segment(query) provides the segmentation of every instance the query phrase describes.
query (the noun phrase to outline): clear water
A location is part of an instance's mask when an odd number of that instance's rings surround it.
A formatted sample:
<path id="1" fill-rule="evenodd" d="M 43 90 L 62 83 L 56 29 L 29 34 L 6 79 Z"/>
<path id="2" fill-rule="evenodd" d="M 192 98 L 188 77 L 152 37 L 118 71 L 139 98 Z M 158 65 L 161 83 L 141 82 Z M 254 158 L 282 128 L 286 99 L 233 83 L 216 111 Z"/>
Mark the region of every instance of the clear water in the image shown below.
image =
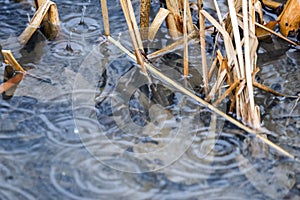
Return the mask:
<path id="1" fill-rule="evenodd" d="M 6 0 L 0 2 L 0 40 L 4 49 L 10 49 L 23 66 L 31 73 L 50 81 L 42 81 L 28 76 L 20 84 L 11 100 L 0 100 L 0 199 L 98 199 L 270 199 L 300 199 L 300 180 L 299 163 L 278 154 L 275 150 L 266 148 L 253 138 L 218 117 L 216 126 L 212 125 L 215 117 L 211 112 L 161 80 L 153 77 L 152 81 L 156 84 L 155 93 L 149 93 L 148 81 L 129 58 L 102 37 L 103 28 L 99 1 L 91 0 L 56 1 L 61 19 L 59 36 L 53 41 L 45 41 L 40 33 L 35 35 L 36 41 L 24 48 L 18 45 L 17 38 L 28 24 L 27 13 L 32 17 L 34 10 L 29 2 L 18 3 Z M 275 97 L 267 93 L 256 90 L 256 101 L 261 107 L 263 125 L 274 133 L 268 138 L 294 155 L 298 156 L 300 152 L 300 110 L 295 99 Z M 291 95 L 298 95 L 300 80 L 299 66 L 300 54 L 294 48 L 279 52 L 286 44 L 274 39 L 275 45 L 265 44 L 261 46 L 259 64 L 261 70 L 258 75 L 260 82 L 280 92 Z M 111 30 L 114 37 L 130 49 L 130 41 L 119 1 L 108 1 L 111 24 Z M 185 84 L 180 75 L 181 64 L 180 50 L 155 61 L 154 65 L 171 78 Z M 191 49 L 192 80 L 186 87 L 198 90 L 196 86 L 200 84 L 198 66 L 201 61 L 197 53 L 198 45 L 193 45 Z M 168 43 L 168 39 L 162 30 L 162 40 L 150 45 L 153 50 L 163 44 Z M 138 1 L 133 1 L 135 11 L 139 8 Z M 84 24 L 80 24 L 84 10 Z M 222 4 L 222 9 L 226 10 L 226 4 Z M 69 43 L 72 50 L 65 48 Z M 3 77 L 3 65 L 0 76 Z"/>

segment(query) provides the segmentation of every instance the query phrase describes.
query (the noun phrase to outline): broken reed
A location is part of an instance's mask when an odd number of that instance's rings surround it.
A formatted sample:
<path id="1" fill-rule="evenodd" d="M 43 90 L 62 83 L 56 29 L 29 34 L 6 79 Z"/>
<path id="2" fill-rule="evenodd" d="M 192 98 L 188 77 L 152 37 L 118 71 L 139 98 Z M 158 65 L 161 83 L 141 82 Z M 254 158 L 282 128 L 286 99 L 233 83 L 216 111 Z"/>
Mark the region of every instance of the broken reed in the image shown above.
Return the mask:
<path id="1" fill-rule="evenodd" d="M 231 104 L 231 111 L 235 111 L 239 119 L 254 128 L 260 128 L 260 122 L 259 109 L 255 104 L 253 90 L 253 75 L 256 69 L 256 61 L 257 39 L 255 36 L 255 16 L 251 16 L 254 12 L 254 5 L 252 1 L 242 0 L 232 1 L 234 0 L 228 0 L 229 10 L 228 16 L 224 23 L 216 0 L 214 2 L 219 20 L 219 22 L 203 9 L 203 4 L 202 0 L 198 0 L 199 24 L 198 34 L 200 39 L 200 44 L 202 65 L 203 85 L 205 95 L 208 102 L 214 101 L 213 104 L 217 106 L 224 98 L 229 97 Z M 131 0 L 120 0 L 123 11 L 125 17 L 135 53 L 137 62 L 141 65 L 143 73 L 147 71 L 144 66 L 144 58 L 141 52 L 144 52 L 142 38 L 146 38 L 152 41 L 163 22 L 165 20 L 171 37 L 176 41 L 174 43 L 147 56 L 150 59 L 155 58 L 173 50 L 179 46 L 183 45 L 183 74 L 187 79 L 189 75 L 188 65 L 189 61 L 188 50 L 188 42 L 196 28 L 193 24 L 188 0 L 165 0 L 166 8 L 160 8 L 149 29 L 149 23 L 150 4 L 148 0 L 144 0 L 140 1 L 140 21 L 142 32 L 141 34 L 137 25 L 131 2 Z M 207 65 L 205 33 L 205 20 L 210 21 L 223 38 L 226 52 L 223 56 L 219 50 L 210 70 Z M 227 90 L 222 92 L 223 85 L 228 85 Z M 243 28 L 243 38 L 241 38 L 240 28 Z M 213 75 L 217 79 L 210 79 Z"/>
<path id="2" fill-rule="evenodd" d="M 107 37 L 108 36 L 110 35 L 110 31 L 109 18 L 108 14 L 107 1 L 105 0 L 100 0 L 100 2 L 102 10 L 102 16 L 104 27 L 104 33 Z"/>

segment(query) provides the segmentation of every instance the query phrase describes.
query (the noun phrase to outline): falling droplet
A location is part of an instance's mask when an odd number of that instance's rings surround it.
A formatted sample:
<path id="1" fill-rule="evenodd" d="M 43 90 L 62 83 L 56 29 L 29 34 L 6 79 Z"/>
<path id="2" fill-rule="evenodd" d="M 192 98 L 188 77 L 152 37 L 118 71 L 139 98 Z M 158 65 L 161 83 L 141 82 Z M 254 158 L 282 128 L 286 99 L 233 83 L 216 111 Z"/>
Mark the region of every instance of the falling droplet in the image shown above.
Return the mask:
<path id="1" fill-rule="evenodd" d="M 74 51 L 71 46 L 71 43 L 72 33 L 71 31 L 68 39 L 67 44 L 65 48 L 65 50 L 71 53 L 75 52 Z"/>
<path id="2" fill-rule="evenodd" d="M 79 24 L 80 25 L 85 25 L 84 19 L 86 8 L 86 6 L 83 6 L 82 11 L 81 18 Z"/>

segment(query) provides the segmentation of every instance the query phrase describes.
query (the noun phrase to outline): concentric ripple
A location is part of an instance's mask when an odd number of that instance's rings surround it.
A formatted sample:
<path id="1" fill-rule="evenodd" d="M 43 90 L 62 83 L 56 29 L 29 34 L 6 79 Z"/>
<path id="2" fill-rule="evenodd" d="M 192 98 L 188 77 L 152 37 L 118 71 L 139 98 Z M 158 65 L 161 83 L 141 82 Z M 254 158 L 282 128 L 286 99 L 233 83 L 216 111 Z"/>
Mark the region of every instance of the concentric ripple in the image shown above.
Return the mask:
<path id="1" fill-rule="evenodd" d="M 219 177 L 224 175 L 228 178 L 230 178 L 238 175 L 238 164 L 234 158 L 239 154 L 239 141 L 235 139 L 232 135 L 225 133 L 218 134 L 204 129 L 205 130 L 199 130 L 199 133 L 191 146 L 185 154 L 169 168 L 163 171 L 168 175 L 169 179 L 175 182 L 181 182 L 189 184 L 212 180 L 216 177 Z"/>
<path id="2" fill-rule="evenodd" d="M 50 177 L 51 182 L 59 193 L 65 197 L 73 199 L 95 199 L 104 198 L 115 199 L 120 198 L 125 199 L 134 198 L 143 199 L 147 198 L 146 194 L 141 194 L 137 189 L 137 185 L 133 188 L 131 188 L 127 185 L 133 185 L 128 183 L 124 182 L 124 173 L 113 169 L 98 162 L 95 158 L 91 157 L 89 153 L 83 149 L 67 148 L 55 156 L 51 162 Z M 138 169 L 138 166 L 133 162 L 128 159 L 126 160 L 120 159 L 118 160 L 110 158 L 110 162 L 114 162 L 120 165 L 126 165 Z"/>
<path id="3" fill-rule="evenodd" d="M 62 26 L 62 31 L 68 36 L 71 32 L 74 37 L 82 37 L 86 39 L 92 38 L 92 37 L 96 36 L 100 36 L 101 34 L 102 27 L 99 19 L 95 19 L 88 16 L 84 16 L 83 20 L 83 22 L 81 17 L 77 15 L 71 14 L 70 15 L 64 16 L 63 22 L 61 26 Z"/>
<path id="4" fill-rule="evenodd" d="M 0 195 L 1 199 L 14 199 L 31 200 L 35 200 L 36 198 L 29 193 L 21 189 L 14 186 L 10 185 L 7 184 L 3 185 L 0 184 Z"/>
<path id="5" fill-rule="evenodd" d="M 36 100 L 32 98 L 24 98 L 22 99 L 18 98 L 14 98 L 11 103 L 15 106 L 6 108 L 1 106 L 0 119 L 0 154 L 6 155 L 13 154 L 26 154 L 33 151 L 41 146 L 41 142 L 44 137 L 41 129 L 38 131 L 31 127 L 41 127 L 41 121 L 36 118 L 35 113 L 32 109 L 36 106 Z"/>
<path id="6" fill-rule="evenodd" d="M 58 58 L 67 58 L 71 59 L 79 57 L 83 55 L 85 51 L 84 48 L 84 44 L 80 43 L 81 42 L 70 40 L 72 41 L 64 40 L 54 42 L 51 46 L 51 51 L 53 55 L 54 56 Z"/>

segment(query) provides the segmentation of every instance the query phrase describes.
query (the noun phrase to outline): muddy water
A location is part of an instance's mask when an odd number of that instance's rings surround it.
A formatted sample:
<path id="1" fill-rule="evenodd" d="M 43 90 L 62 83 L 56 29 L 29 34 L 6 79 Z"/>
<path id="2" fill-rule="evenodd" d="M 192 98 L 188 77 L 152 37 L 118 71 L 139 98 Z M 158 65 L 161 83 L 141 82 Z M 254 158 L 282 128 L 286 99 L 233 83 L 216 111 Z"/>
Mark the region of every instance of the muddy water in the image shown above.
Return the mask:
<path id="1" fill-rule="evenodd" d="M 31 73 L 49 81 L 42 81 L 29 76 L 24 79 L 10 100 L 0 100 L 0 199 L 155 199 L 300 199 L 300 181 L 299 164 L 286 158 L 252 138 L 243 136 L 244 132 L 216 117 L 217 126 L 213 124 L 215 116 L 208 110 L 156 77 L 151 77 L 156 87 L 151 89 L 147 80 L 130 59 L 100 35 L 103 31 L 99 1 L 94 0 L 56 1 L 61 19 L 59 36 L 53 41 L 46 41 L 40 33 L 35 34 L 35 40 L 24 48 L 18 45 L 17 38 L 28 22 L 27 13 L 32 17 L 34 10 L 29 2 L 17 3 L 6 0 L 0 2 L 0 40 L 4 49 L 10 49 L 23 66 Z M 256 90 L 256 99 L 261 108 L 263 125 L 271 131 L 270 139 L 294 155 L 299 155 L 300 151 L 299 131 L 300 127 L 300 109 L 295 99 L 275 97 L 262 91 Z M 259 63 L 260 71 L 257 78 L 262 83 L 282 93 L 298 96 L 300 80 L 299 72 L 300 54 L 296 49 L 281 50 L 287 45 L 274 38 L 274 45 L 266 44 L 261 46 Z M 185 83 L 180 76 L 182 61 L 179 51 L 155 60 L 154 64 L 171 78 L 197 91 L 201 72 L 198 55 L 199 45 L 192 45 L 190 54 L 192 58 L 191 66 L 193 70 L 190 84 Z M 130 42 L 125 21 L 122 16 L 119 1 L 108 1 L 111 17 L 111 27 L 114 38 L 130 48 Z M 169 42 L 163 30 L 161 40 L 149 46 L 151 50 Z M 138 1 L 133 1 L 134 9 L 139 10 Z M 222 11 L 226 11 L 226 4 L 222 5 Z M 0 69 L 3 78 L 4 65 Z M 67 44 L 73 49 L 66 49 Z"/>

